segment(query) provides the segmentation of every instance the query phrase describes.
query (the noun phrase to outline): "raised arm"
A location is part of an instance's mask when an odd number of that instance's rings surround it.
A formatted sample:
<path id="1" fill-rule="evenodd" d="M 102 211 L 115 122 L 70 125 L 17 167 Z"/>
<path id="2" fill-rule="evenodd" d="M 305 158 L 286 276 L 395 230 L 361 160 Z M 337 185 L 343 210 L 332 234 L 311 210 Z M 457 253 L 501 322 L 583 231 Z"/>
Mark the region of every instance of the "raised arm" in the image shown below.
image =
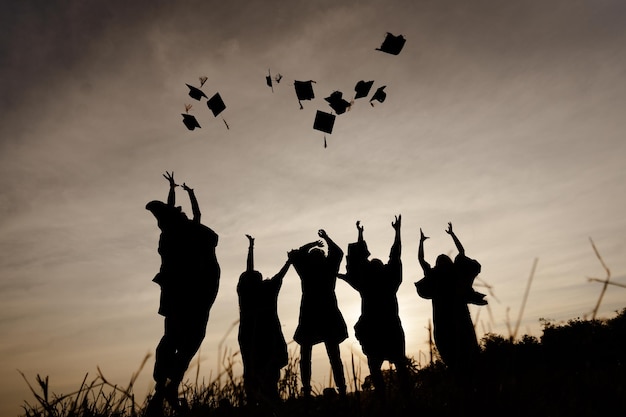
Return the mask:
<path id="1" fill-rule="evenodd" d="M 450 221 L 448 224 L 448 228 L 446 231 L 452 238 L 460 255 L 464 256 L 465 252 L 463 247 L 461 243 L 453 231 L 452 225 Z"/>
<path id="2" fill-rule="evenodd" d="M 364 228 L 365 227 L 361 226 L 360 221 L 357 221 L 356 223 L 356 227 L 358 231 L 358 242 L 362 242 L 364 240 L 363 235 Z"/>
<path id="3" fill-rule="evenodd" d="M 401 215 L 397 215 L 399 216 L 395 216 L 395 221 L 392 222 L 392 226 L 395 231 L 395 235 L 394 242 L 391 249 L 390 254 L 390 261 L 393 260 L 399 261 L 401 256 L 401 235 L 400 231 L 401 227 Z"/>
<path id="4" fill-rule="evenodd" d="M 200 223 L 201 218 L 201 214 L 197 200 L 193 189 L 189 187 L 184 183 L 183 184 L 183 189 L 188 192 L 192 208 L 193 217 L 193 221 L 197 223 Z"/>
<path id="5" fill-rule="evenodd" d="M 319 229 L 318 234 L 319 236 L 326 241 L 328 248 L 328 256 L 331 257 L 335 256 L 340 258 L 340 260 L 343 256 L 343 252 L 341 248 L 328 236 L 324 229 Z"/>
<path id="6" fill-rule="evenodd" d="M 254 246 L 254 238 L 249 235 L 246 234 L 247 239 L 248 237 L 249 244 L 247 258 L 247 271 L 250 272 L 254 270 L 254 260 L 253 256 Z"/>
<path id="7" fill-rule="evenodd" d="M 317 240 L 317 241 L 312 242 L 302 245 L 298 250 L 303 252 L 307 252 L 311 249 L 315 247 L 323 247 L 323 243 L 321 240 Z"/>
<path id="8" fill-rule="evenodd" d="M 328 251 L 336 251 L 342 253 L 344 253 L 343 252 L 339 246 L 330 238 L 324 229 L 320 229 L 317 233 L 320 237 L 326 241 L 326 245 L 328 245 Z"/>
<path id="9" fill-rule="evenodd" d="M 420 227 L 420 239 L 418 253 L 418 259 L 420 264 L 422 268 L 425 273 L 431 269 L 430 264 L 424 260 L 424 241 L 430 237 L 425 236 L 423 233 L 422 229 Z"/>
<path id="10" fill-rule="evenodd" d="M 175 188 L 179 185 L 175 183 L 174 176 L 174 172 L 170 173 L 166 171 L 166 173 L 162 175 L 165 178 L 169 181 L 169 186 L 170 186 L 168 195 L 167 204 L 170 206 L 174 207 L 175 205 Z"/>
<path id="11" fill-rule="evenodd" d="M 291 265 L 291 262 L 288 258 L 287 260 L 283 266 L 275 276 L 271 278 L 271 281 L 275 283 L 277 287 L 274 287 L 278 289 L 281 287 L 283 279 Z"/>
<path id="12" fill-rule="evenodd" d="M 309 250 L 315 247 L 323 247 L 323 242 L 320 240 L 312 242 L 303 245 L 299 248 L 288 252 L 288 257 L 291 263 L 295 264 L 296 268 L 298 267 L 298 260 L 302 258 Z"/>

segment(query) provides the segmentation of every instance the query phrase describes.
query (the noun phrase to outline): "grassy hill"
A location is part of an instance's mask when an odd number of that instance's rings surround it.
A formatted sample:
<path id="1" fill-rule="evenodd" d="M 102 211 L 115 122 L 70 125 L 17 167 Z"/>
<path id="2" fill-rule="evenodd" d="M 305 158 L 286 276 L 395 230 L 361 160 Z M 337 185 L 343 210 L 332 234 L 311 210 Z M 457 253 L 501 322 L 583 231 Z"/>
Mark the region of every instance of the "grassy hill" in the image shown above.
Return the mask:
<path id="1" fill-rule="evenodd" d="M 185 384 L 183 392 L 189 408 L 185 416 L 295 416 L 421 416 L 425 417 L 436 416 L 626 416 L 626 308 L 613 318 L 605 320 L 571 320 L 565 324 L 543 323 L 543 335 L 539 338 L 526 336 L 514 341 L 495 334 L 488 335 L 481 340 L 482 348 L 476 374 L 468 379 L 452 374 L 440 361 L 421 368 L 412 363 L 412 385 L 409 393 L 399 391 L 393 370 L 384 372 L 389 386 L 384 399 L 372 392 L 368 378 L 344 398 L 340 398 L 328 389 L 308 401 L 299 396 L 297 358 L 293 358 L 285 369 L 279 388 L 284 401 L 279 404 L 252 407 L 246 404 L 241 379 L 232 375 L 232 369 L 226 369 L 226 384 L 221 378 L 205 386 Z M 95 417 L 119 417 L 142 416 L 145 403 L 137 403 L 132 392 L 134 376 L 128 386 L 122 388 L 111 384 L 101 375 L 92 382 L 84 381 L 76 392 L 65 395 L 50 394 L 46 378 L 37 377 L 37 384 L 31 387 L 36 402 L 24 402 L 24 416 Z M 165 410 L 165 415 L 176 415 L 170 410 Z"/>

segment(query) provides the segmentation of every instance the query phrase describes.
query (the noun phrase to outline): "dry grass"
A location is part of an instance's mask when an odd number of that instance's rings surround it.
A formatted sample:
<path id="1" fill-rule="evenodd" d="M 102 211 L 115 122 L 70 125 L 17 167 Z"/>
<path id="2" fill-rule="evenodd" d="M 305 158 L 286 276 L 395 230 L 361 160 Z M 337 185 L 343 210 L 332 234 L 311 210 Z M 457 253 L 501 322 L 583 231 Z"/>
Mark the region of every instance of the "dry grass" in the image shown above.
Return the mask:
<path id="1" fill-rule="evenodd" d="M 440 361 L 432 339 L 432 329 L 429 322 L 430 358 L 422 363 L 411 358 L 412 389 L 408 394 L 401 392 L 396 382 L 393 368 L 383 372 L 389 388 L 384 401 L 374 394 L 368 377 L 362 378 L 361 360 L 355 362 L 355 351 L 351 356 L 347 382 L 351 391 L 346 399 L 340 399 L 319 386 L 313 387 L 315 398 L 308 400 L 301 397 L 299 374 L 299 353 L 296 347 L 292 349 L 278 385 L 281 403 L 270 408 L 251 408 L 246 402 L 243 380 L 233 372 L 239 366 L 240 354 L 224 346 L 224 341 L 239 322 L 234 322 L 218 346 L 217 374 L 207 382 L 199 380 L 201 360 L 199 353 L 195 368 L 195 383 L 187 380 L 182 384 L 181 394 L 188 405 L 188 416 L 222 415 L 231 417 L 252 415 L 299 416 L 342 416 L 352 417 L 421 415 L 425 416 L 499 415 L 516 416 L 539 415 L 563 416 L 580 415 L 597 415 L 610 410 L 610 415 L 626 415 L 626 308 L 611 320 L 596 320 L 596 315 L 611 278 L 610 271 L 590 238 L 595 253 L 607 274 L 606 279 L 588 278 L 604 284 L 591 320 L 572 320 L 563 326 L 544 322 L 544 333 L 540 341 L 529 335 L 516 339 L 537 263 L 535 258 L 515 327 L 507 317 L 508 338 L 489 333 L 483 338 L 478 372 L 470 380 L 451 374 Z M 127 384 L 120 386 L 109 381 L 98 366 L 96 376 L 90 380 L 87 373 L 77 390 L 68 394 L 56 395 L 51 390 L 49 378 L 37 375 L 33 384 L 20 372 L 33 395 L 35 403 L 23 402 L 24 417 L 135 417 L 143 415 L 149 397 L 138 402 L 133 391 L 136 380 L 152 355 L 147 354 Z M 165 416 L 174 415 L 172 410 L 165 410 Z M 493 289 L 485 284 L 491 294 Z"/>

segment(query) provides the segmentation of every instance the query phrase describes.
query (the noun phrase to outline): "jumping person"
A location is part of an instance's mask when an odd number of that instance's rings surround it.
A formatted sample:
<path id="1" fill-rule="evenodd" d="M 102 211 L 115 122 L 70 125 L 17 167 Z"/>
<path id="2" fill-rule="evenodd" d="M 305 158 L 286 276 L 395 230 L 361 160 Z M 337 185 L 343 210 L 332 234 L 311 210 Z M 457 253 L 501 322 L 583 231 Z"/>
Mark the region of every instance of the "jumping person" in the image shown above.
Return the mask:
<path id="1" fill-rule="evenodd" d="M 442 254 L 438 256 L 434 267 L 424 260 L 424 242 L 427 238 L 420 228 L 420 240 L 418 254 L 418 258 L 424 273 L 424 278 L 415 283 L 418 294 L 423 298 L 432 299 L 434 334 L 435 344 L 443 361 L 450 369 L 466 375 L 470 374 L 479 351 L 479 346 L 467 304 L 471 303 L 483 305 L 487 303 L 483 299 L 484 295 L 471 290 L 471 282 L 480 270 L 480 264 L 465 257 L 465 252 L 460 242 L 452 230 L 452 226 L 450 222 L 446 232 L 451 235 L 459 251 L 457 262 L 453 262 L 448 255 Z"/>
<path id="2" fill-rule="evenodd" d="M 280 377 L 280 371 L 288 362 L 288 352 L 277 311 L 277 299 L 284 278 L 291 264 L 288 259 L 278 273 L 270 279 L 263 280 L 261 273 L 254 269 L 254 238 L 246 234 L 249 242 L 246 271 L 241 274 L 237 287 L 240 311 L 240 318 L 238 339 L 244 368 L 243 376 L 244 380 L 244 387 L 249 405 L 263 402 L 271 404 L 279 401 L 278 384 Z"/>
<path id="3" fill-rule="evenodd" d="M 294 335 L 294 340 L 300 345 L 301 351 L 300 366 L 304 397 L 309 397 L 311 393 L 311 358 L 313 345 L 324 342 L 330 362 L 335 383 L 340 395 L 345 396 L 346 392 L 346 384 L 340 354 L 339 346 L 348 336 L 346 323 L 339 309 L 335 292 L 336 279 L 343 256 L 343 252 L 336 243 L 332 241 L 325 231 L 322 229 L 317 232 L 321 240 L 309 243 L 289 252 L 288 256 L 301 280 L 302 293 L 298 325 Z M 327 255 L 321 250 L 325 241 L 328 248 Z"/>
<path id="4" fill-rule="evenodd" d="M 405 390 L 408 386 L 408 371 L 405 350 L 405 337 L 398 310 L 397 292 L 402 281 L 401 244 L 401 216 L 396 216 L 392 226 L 395 231 L 395 237 L 390 251 L 389 260 L 386 265 L 379 259 L 368 260 L 370 254 L 363 236 L 364 229 L 357 220 L 358 241 L 349 245 L 347 259 L 347 275 L 339 276 L 361 294 L 361 315 L 355 326 L 355 335 L 362 347 L 363 351 L 367 357 L 371 378 L 377 393 L 382 396 L 385 392 L 385 384 L 381 369 L 382 364 L 386 360 L 395 365 L 401 385 Z"/>
<path id="5" fill-rule="evenodd" d="M 180 207 L 175 206 L 175 189 L 178 185 L 174 179 L 174 173 L 165 172 L 164 177 L 170 182 L 167 203 L 155 200 L 148 203 L 146 207 L 155 217 L 161 231 L 158 251 L 161 257 L 161 269 L 153 280 L 162 289 L 158 314 L 164 316 L 164 334 L 157 347 L 153 376 L 156 383 L 155 392 L 148 406 L 148 414 L 161 414 L 164 399 L 175 409 L 179 409 L 181 405 L 178 396 L 178 388 L 191 360 L 198 350 L 205 335 L 210 310 L 215 300 L 219 285 L 220 270 L 215 251 L 219 236 L 212 230 L 200 222 L 200 210 L 193 190 L 183 183 L 183 189 L 187 191 L 192 205 L 193 219 L 189 219 Z"/>

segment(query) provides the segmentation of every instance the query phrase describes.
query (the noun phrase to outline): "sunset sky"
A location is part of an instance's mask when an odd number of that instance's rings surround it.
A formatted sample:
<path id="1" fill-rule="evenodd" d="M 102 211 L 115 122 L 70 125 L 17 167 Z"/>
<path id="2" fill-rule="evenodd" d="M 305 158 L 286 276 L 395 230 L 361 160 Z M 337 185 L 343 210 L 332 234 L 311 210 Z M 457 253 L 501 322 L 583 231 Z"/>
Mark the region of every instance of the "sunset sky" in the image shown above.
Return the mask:
<path id="1" fill-rule="evenodd" d="M 35 402 L 18 370 L 34 382 L 37 374 L 50 376 L 51 390 L 59 394 L 77 390 L 86 373 L 95 378 L 97 365 L 111 382 L 126 385 L 146 354 L 153 352 L 163 332 L 163 318 L 157 314 L 159 287 L 151 281 L 160 266 L 157 224 L 145 207 L 147 201 L 167 198 L 166 170 L 196 190 L 204 223 L 220 234 L 217 254 L 222 270 L 220 292 L 211 313 L 201 353 L 200 378 L 213 379 L 218 371 L 218 342 L 233 355 L 239 349 L 233 324 L 238 318 L 236 283 L 246 263 L 247 233 L 256 237 L 255 267 L 267 278 L 275 274 L 285 262 L 287 251 L 316 239 L 321 227 L 344 249 L 357 238 L 355 222 L 361 220 L 372 256 L 387 259 L 393 239 L 393 216 L 402 214 L 404 280 L 398 295 L 408 354 L 426 364 L 431 303 L 418 297 L 413 283 L 423 276 L 417 258 L 420 226 L 431 239 L 426 242 L 426 259 L 433 263 L 438 253 L 454 253 L 454 244 L 445 231 L 450 220 L 468 255 L 483 264 L 479 282 L 492 286 L 488 308 L 471 306 L 479 339 L 486 331 L 507 335 L 517 320 L 534 260 L 538 261 L 519 332 L 541 336 L 541 317 L 558 322 L 591 315 L 603 286 L 586 278 L 607 276 L 590 243 L 592 238 L 616 282 L 626 286 L 626 29 L 626 5 L 619 0 L 437 1 L 154 1 L 4 1 L 0 13 L 0 338 L 0 415 L 18 415 L 24 400 Z M 339 89 L 349 101 L 359 80 L 374 80 L 374 89 L 386 84 L 387 100 L 370 107 L 367 98 L 356 100 L 350 111 L 337 117 L 333 133 L 327 135 L 312 128 L 316 110 L 332 111 L 324 98 Z M 352 328 L 359 316 L 360 296 L 344 282 L 337 281 L 337 296 L 351 335 L 341 346 L 344 363 L 364 357 Z M 288 342 L 297 326 L 301 282 L 291 268 L 279 295 L 279 314 Z M 199 86 L 200 75 L 208 78 L 202 89 L 209 97 L 219 91 L 228 108 L 215 119 L 204 103 L 189 98 L 187 84 Z M 600 307 L 599 317 L 610 317 L 626 306 L 626 288 L 610 286 Z M 321 344 L 313 349 L 313 378 L 318 389 L 327 385 L 330 367 Z M 398 56 L 376 51 L 387 32 L 404 35 L 407 44 Z M 298 105 L 293 80 L 314 80 L 315 99 Z M 140 397 L 151 390 L 152 357 L 134 389 Z M 181 122 L 187 103 L 203 127 L 189 132 Z M 285 76 L 273 91 L 264 84 L 268 70 Z M 186 194 L 179 189 L 177 202 L 192 213 Z M 368 374 L 365 360 L 360 362 L 363 377 Z"/>

